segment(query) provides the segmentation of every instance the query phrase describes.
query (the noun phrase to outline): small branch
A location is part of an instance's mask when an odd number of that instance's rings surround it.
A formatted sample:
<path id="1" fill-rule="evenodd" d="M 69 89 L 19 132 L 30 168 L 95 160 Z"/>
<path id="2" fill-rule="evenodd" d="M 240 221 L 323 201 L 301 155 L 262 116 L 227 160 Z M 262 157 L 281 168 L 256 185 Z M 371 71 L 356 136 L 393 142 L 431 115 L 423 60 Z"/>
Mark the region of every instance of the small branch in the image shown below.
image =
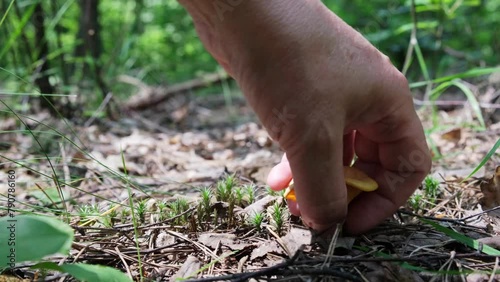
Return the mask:
<path id="1" fill-rule="evenodd" d="M 135 79 L 126 77 L 121 77 L 120 80 L 125 83 L 135 85 L 149 91 L 143 91 L 138 94 L 131 97 L 124 105 L 127 110 L 140 110 L 157 104 L 164 101 L 174 94 L 190 90 L 192 90 L 208 86 L 212 84 L 230 78 L 225 72 L 217 72 L 208 74 L 201 77 L 166 87 L 149 87 L 145 88 L 145 84 Z"/>

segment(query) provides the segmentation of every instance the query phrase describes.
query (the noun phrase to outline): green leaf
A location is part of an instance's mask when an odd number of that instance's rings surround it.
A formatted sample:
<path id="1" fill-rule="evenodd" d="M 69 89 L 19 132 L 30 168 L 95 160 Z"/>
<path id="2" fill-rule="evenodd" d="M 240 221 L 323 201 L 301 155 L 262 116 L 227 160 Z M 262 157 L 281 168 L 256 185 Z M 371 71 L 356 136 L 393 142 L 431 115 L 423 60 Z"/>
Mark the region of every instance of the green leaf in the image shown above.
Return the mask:
<path id="1" fill-rule="evenodd" d="M 73 229 L 68 225 L 56 219 L 44 216 L 26 215 L 21 215 L 10 218 L 8 216 L 0 218 L 0 267 L 6 266 L 10 266 L 14 263 L 26 261 L 36 261 L 41 259 L 46 256 L 56 254 L 68 254 L 73 240 L 74 234 Z"/>
<path id="2" fill-rule="evenodd" d="M 430 81 L 430 82 L 434 83 L 440 83 L 454 80 L 455 79 L 460 79 L 465 78 L 476 77 L 491 74 L 496 72 L 500 72 L 500 67 L 493 67 L 489 68 L 477 68 L 473 69 L 460 73 L 442 77 Z M 409 88 L 415 88 L 425 86 L 429 83 L 429 81 L 420 81 L 420 82 L 411 83 Z"/>
<path id="3" fill-rule="evenodd" d="M 43 190 L 43 192 L 39 190 L 35 190 L 29 193 L 29 195 L 35 197 L 45 205 L 49 205 L 55 203 L 60 203 L 62 200 L 58 189 L 54 187 L 50 188 L 47 188 Z M 66 200 L 67 199 L 69 198 L 69 194 L 67 192 L 63 191 L 62 192 L 63 196 Z"/>
<path id="4" fill-rule="evenodd" d="M 3 16 L 0 20 L 0 27 L 1 27 L 7 16 L 15 1 L 16 0 L 11 0 L 11 1 L 8 7 Z"/>
<path id="5" fill-rule="evenodd" d="M 476 115 L 480 123 L 483 130 L 487 127 L 486 126 L 484 120 L 479 103 L 474 95 L 470 89 L 463 83 L 457 80 L 458 81 L 453 81 L 452 84 L 459 88 L 465 95 L 469 101 L 470 105 L 471 104 L 472 108 Z"/>
<path id="6" fill-rule="evenodd" d="M 486 164 L 486 163 L 493 155 L 500 146 L 500 137 L 492 148 L 486 155 L 477 167 L 465 178 L 461 181 L 463 182 L 470 178 L 473 175 Z"/>
<path id="7" fill-rule="evenodd" d="M 4 41 L 3 46 L 3 47 L 0 51 L 0 60 L 10 48 L 16 41 L 20 35 L 21 35 L 24 28 L 33 14 L 35 9 L 36 5 L 33 5 L 24 13 L 20 23 L 18 25 L 14 32 L 10 33 L 8 40 Z"/>
<path id="8" fill-rule="evenodd" d="M 486 254 L 496 256 L 500 256 L 500 251 L 491 247 L 487 245 L 482 245 L 481 250 L 479 247 L 480 245 L 478 241 L 471 238 L 455 231 L 449 228 L 443 226 L 433 221 L 420 218 L 422 222 L 430 225 L 438 231 L 443 233 L 453 239 L 470 247 L 474 249 L 482 252 Z"/>
<path id="9" fill-rule="evenodd" d="M 80 281 L 103 282 L 128 282 L 132 281 L 129 277 L 122 272 L 117 269 L 105 266 L 97 265 L 92 265 L 80 263 L 76 264 L 68 264 L 58 265 L 52 262 L 44 262 L 33 266 L 33 268 L 40 269 L 46 269 L 58 271 L 63 273 L 67 273 Z"/>

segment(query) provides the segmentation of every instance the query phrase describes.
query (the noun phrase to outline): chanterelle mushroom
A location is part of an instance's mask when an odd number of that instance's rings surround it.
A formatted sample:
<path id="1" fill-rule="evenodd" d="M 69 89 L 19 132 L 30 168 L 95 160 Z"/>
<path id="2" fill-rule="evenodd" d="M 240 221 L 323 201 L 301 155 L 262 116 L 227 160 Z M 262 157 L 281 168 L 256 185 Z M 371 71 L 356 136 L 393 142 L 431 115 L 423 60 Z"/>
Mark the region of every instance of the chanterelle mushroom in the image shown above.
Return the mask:
<path id="1" fill-rule="evenodd" d="M 347 188 L 347 192 L 348 204 L 357 196 L 362 192 L 370 192 L 374 191 L 378 189 L 378 185 L 376 181 L 371 178 L 359 169 L 352 167 L 344 166 L 344 177 L 346 184 Z M 296 195 L 295 197 L 293 178 L 286 190 L 285 189 L 284 197 L 288 200 L 296 201 Z"/>

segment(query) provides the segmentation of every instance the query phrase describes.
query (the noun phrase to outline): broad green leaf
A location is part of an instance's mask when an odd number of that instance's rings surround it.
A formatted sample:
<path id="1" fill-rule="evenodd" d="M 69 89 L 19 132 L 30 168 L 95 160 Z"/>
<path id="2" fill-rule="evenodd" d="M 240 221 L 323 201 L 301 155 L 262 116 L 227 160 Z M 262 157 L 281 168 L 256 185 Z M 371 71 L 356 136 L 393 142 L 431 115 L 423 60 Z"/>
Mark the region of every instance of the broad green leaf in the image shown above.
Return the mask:
<path id="1" fill-rule="evenodd" d="M 56 254 L 68 254 L 73 240 L 74 234 L 73 229 L 68 225 L 54 218 L 42 216 L 28 215 L 21 215 L 10 218 L 8 216 L 0 218 L 0 245 L 0 267 L 9 266 L 13 263 L 39 260 L 46 256 Z"/>
<path id="2" fill-rule="evenodd" d="M 54 187 L 50 187 L 52 188 L 45 188 L 43 192 L 39 190 L 35 190 L 29 193 L 31 197 L 32 196 L 36 198 L 40 201 L 45 205 L 47 205 L 55 203 L 60 203 L 62 200 L 59 193 L 58 189 Z M 63 196 L 66 200 L 69 196 L 67 192 L 63 191 L 62 190 Z"/>
<path id="3" fill-rule="evenodd" d="M 97 265 L 92 265 L 80 263 L 76 264 L 68 264 L 58 265 L 52 262 L 44 262 L 33 266 L 33 268 L 42 269 L 46 269 L 58 271 L 63 273 L 67 273 L 80 281 L 99 282 L 131 282 L 132 280 L 126 275 L 122 272 L 117 269 L 105 266 Z"/>
<path id="4" fill-rule="evenodd" d="M 443 233 L 453 239 L 470 247 L 474 249 L 482 252 L 486 254 L 496 256 L 500 256 L 500 251 L 491 247 L 487 245 L 482 245 L 481 250 L 479 247 L 480 245 L 478 241 L 471 238 L 455 231 L 449 228 L 443 226 L 433 221 L 420 218 L 420 222 L 421 221 L 434 227 L 438 231 Z"/>

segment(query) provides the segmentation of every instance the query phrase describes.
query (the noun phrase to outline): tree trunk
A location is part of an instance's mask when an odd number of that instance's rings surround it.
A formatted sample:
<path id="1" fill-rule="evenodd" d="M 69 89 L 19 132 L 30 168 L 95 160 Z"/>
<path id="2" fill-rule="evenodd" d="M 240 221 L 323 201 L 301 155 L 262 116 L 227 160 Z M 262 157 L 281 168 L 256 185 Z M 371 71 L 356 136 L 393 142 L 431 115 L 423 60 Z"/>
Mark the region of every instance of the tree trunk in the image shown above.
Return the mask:
<path id="1" fill-rule="evenodd" d="M 51 84 L 47 72 L 49 69 L 49 63 L 48 59 L 49 49 L 45 32 L 44 22 L 45 16 L 41 1 L 36 4 L 33 17 L 33 23 L 35 30 L 35 46 L 38 46 L 38 52 L 36 60 L 41 63 L 36 68 L 34 75 L 35 75 L 35 83 L 39 89 L 42 94 L 51 94 L 55 93 L 55 89 Z M 52 113 L 56 113 L 56 112 L 53 106 L 54 104 L 54 98 L 50 96 L 46 96 L 41 98 L 41 107 L 47 109 Z"/>
<path id="2" fill-rule="evenodd" d="M 75 50 L 75 56 L 80 57 L 91 56 L 93 64 L 91 66 L 85 61 L 83 68 L 83 74 L 84 78 L 92 77 L 93 76 L 97 85 L 101 91 L 103 100 L 108 92 L 108 88 L 103 78 L 101 71 L 101 67 L 100 56 L 102 52 L 102 45 L 100 32 L 98 4 L 99 6 L 99 0 L 79 0 L 80 8 L 81 12 L 80 17 L 80 25 L 78 35 L 79 44 L 77 46 Z"/>

